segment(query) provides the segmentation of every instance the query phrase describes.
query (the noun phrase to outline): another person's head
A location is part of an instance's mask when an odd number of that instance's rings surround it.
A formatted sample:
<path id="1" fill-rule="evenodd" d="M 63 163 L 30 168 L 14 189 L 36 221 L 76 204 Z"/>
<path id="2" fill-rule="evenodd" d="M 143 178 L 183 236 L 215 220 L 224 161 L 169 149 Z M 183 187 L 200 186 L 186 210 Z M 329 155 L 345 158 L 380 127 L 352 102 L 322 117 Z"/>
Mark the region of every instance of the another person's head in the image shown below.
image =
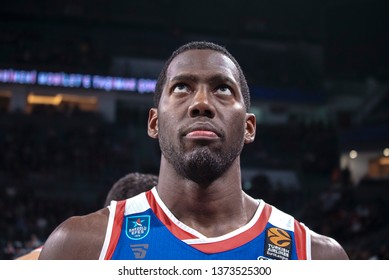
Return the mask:
<path id="1" fill-rule="evenodd" d="M 130 173 L 119 179 L 112 187 L 108 193 L 105 202 L 104 206 L 108 206 L 112 200 L 121 200 L 132 197 L 142 192 L 150 190 L 153 187 L 157 185 L 158 181 L 158 176 L 152 174 L 148 174 L 140 173 L 134 172 L 136 173 Z"/>

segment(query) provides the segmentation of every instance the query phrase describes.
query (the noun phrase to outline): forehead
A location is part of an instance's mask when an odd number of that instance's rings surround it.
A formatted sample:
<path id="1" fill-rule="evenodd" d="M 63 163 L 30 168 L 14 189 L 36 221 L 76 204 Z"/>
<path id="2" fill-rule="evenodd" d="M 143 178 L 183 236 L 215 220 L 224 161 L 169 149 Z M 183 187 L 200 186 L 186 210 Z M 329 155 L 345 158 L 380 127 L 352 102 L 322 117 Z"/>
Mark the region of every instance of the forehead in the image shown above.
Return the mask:
<path id="1" fill-rule="evenodd" d="M 239 76 L 237 68 L 233 61 L 225 55 L 219 52 L 212 50 L 200 50 L 196 49 L 186 51 L 176 56 L 171 62 L 167 70 L 167 80 L 171 80 L 174 76 L 184 74 L 189 74 L 193 75 L 198 74 L 210 74 L 214 75 L 216 74 L 225 75 L 231 79 L 238 83 L 239 79 Z"/>

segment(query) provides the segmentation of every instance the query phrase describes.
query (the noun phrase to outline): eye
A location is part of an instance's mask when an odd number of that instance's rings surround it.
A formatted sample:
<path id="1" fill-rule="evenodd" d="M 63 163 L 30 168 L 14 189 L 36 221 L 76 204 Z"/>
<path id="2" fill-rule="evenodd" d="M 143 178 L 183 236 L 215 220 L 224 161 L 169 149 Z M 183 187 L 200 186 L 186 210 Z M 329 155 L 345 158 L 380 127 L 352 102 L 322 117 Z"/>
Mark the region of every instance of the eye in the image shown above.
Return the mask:
<path id="1" fill-rule="evenodd" d="M 227 85 L 223 85 L 216 88 L 215 94 L 226 96 L 230 96 L 234 94 L 232 92 L 230 88 L 231 87 L 225 86 Z"/>
<path id="2" fill-rule="evenodd" d="M 174 85 L 172 89 L 172 93 L 189 93 L 190 91 L 189 87 L 185 84 L 183 83 L 179 83 L 175 85 Z"/>

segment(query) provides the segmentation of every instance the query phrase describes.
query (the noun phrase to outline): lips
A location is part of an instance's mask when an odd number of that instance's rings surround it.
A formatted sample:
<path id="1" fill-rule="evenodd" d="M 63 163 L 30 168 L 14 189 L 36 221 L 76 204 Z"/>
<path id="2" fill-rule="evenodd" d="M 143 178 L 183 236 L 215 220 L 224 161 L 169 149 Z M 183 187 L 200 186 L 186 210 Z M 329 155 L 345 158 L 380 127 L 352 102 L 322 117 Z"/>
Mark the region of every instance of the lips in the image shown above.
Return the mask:
<path id="1" fill-rule="evenodd" d="M 216 138 L 218 137 L 216 133 L 212 131 L 204 130 L 197 130 L 189 132 L 186 136 L 190 138 Z"/>
<path id="2" fill-rule="evenodd" d="M 209 124 L 195 124 L 185 130 L 184 135 L 185 137 L 195 139 L 215 139 L 220 137 L 220 134 L 214 126 Z"/>

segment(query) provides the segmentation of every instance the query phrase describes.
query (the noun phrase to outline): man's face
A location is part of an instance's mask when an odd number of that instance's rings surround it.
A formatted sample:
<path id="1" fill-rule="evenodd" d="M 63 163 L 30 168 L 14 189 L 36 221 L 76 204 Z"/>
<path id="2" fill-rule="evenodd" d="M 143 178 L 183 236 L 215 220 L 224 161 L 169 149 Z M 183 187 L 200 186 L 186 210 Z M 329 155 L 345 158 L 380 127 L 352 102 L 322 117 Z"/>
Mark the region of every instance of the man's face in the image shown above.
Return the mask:
<path id="1" fill-rule="evenodd" d="M 180 54 L 173 59 L 167 71 L 166 83 L 164 87 L 158 109 L 150 112 L 149 123 L 149 135 L 159 139 L 160 147 L 163 155 L 167 160 L 183 176 L 199 183 L 210 183 L 224 173 L 239 156 L 244 144 L 253 141 L 255 132 L 255 116 L 247 114 L 239 84 L 239 76 L 235 65 L 229 58 L 218 52 L 210 50 L 190 50 Z M 157 134 L 150 135 L 150 128 L 155 130 Z"/>

